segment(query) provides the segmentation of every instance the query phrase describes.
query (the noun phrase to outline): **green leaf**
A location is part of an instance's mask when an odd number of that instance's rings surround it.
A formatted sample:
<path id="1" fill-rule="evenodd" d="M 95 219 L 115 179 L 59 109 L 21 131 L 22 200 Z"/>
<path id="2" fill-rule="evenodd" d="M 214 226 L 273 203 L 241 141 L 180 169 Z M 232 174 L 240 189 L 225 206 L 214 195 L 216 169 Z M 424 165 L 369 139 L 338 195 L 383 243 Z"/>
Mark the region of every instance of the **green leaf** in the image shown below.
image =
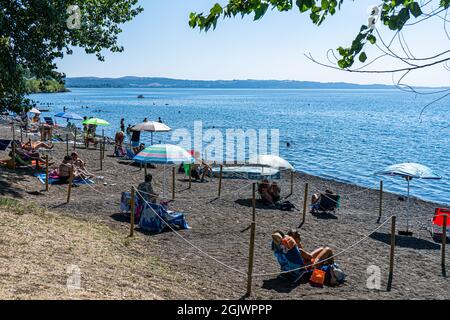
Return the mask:
<path id="1" fill-rule="evenodd" d="M 418 16 L 422 15 L 422 11 L 418 3 L 417 2 L 413 2 L 409 7 L 409 9 L 412 15 L 417 18 Z"/>
<path id="2" fill-rule="evenodd" d="M 365 52 L 362 52 L 359 56 L 359 61 L 363 63 L 367 60 L 367 54 L 366 56 Z"/>
<path id="3" fill-rule="evenodd" d="M 372 44 L 375 44 L 376 42 L 376 37 L 371 34 L 367 36 L 367 40 Z"/>
<path id="4" fill-rule="evenodd" d="M 255 9 L 255 13 L 254 20 L 258 20 L 259 19 L 265 14 L 269 6 L 269 4 L 267 3 L 262 3 Z"/>

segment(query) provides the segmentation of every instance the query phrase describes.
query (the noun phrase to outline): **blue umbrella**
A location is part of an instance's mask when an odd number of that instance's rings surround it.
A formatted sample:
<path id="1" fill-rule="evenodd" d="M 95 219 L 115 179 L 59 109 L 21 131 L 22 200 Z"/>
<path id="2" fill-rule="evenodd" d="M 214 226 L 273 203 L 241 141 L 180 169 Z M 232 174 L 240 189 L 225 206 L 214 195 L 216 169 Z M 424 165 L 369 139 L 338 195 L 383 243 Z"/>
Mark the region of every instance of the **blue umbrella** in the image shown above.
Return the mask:
<path id="1" fill-rule="evenodd" d="M 61 112 L 55 115 L 55 117 L 57 117 L 74 120 L 83 120 L 83 119 L 80 115 L 70 112 Z"/>

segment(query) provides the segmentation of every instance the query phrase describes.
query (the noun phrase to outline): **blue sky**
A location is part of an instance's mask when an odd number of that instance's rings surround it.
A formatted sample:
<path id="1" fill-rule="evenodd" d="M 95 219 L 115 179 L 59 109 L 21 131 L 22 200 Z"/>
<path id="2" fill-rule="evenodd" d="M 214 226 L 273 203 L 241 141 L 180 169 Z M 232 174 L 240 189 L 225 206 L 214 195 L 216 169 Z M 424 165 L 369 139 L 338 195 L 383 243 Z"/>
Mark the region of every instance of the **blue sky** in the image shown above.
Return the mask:
<path id="1" fill-rule="evenodd" d="M 67 77 L 83 76 L 116 77 L 129 75 L 140 76 L 159 76 L 186 79 L 269 79 L 332 82 L 342 81 L 357 83 L 392 83 L 392 75 L 354 74 L 328 69 L 314 63 L 305 58 L 304 54 L 310 52 L 317 59 L 326 62 L 326 53 L 328 49 L 350 44 L 362 24 L 366 23 L 368 16 L 368 7 L 378 2 L 365 0 L 345 1 L 342 11 L 325 21 L 319 28 L 310 22 L 308 15 L 301 14 L 296 10 L 286 13 L 268 12 L 262 20 L 253 22 L 251 17 L 220 20 L 216 30 L 205 33 L 188 27 L 188 16 L 191 11 L 206 11 L 217 1 L 201 0 L 140 0 L 145 11 L 131 22 L 123 26 L 124 31 L 119 38 L 119 43 L 125 47 L 124 53 L 105 53 L 107 62 L 99 62 L 94 56 L 85 54 L 83 50 L 76 49 L 73 55 L 57 62 L 60 71 L 66 73 Z M 431 20 L 405 30 L 404 35 L 414 56 L 427 56 L 448 49 L 449 41 L 444 34 L 442 21 L 438 19 Z M 440 86 L 449 85 L 449 72 L 440 66 L 416 72 L 406 78 L 406 83 L 414 85 Z M 378 67 L 393 67 L 397 64 L 390 60 L 383 59 L 379 61 Z M 390 31 L 381 26 L 380 30 L 386 38 L 393 35 Z M 374 57 L 378 51 L 370 47 L 367 51 L 369 58 Z"/>

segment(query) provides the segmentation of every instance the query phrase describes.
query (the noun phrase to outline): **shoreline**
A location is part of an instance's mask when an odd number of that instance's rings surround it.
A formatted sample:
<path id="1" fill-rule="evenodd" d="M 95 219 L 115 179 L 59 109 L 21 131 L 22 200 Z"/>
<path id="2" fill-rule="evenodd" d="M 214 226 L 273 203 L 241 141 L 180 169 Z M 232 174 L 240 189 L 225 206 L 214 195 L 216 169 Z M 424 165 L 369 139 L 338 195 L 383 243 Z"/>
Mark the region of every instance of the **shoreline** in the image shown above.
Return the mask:
<path id="1" fill-rule="evenodd" d="M 294 193 L 286 198 L 300 210 L 283 212 L 257 204 L 257 229 L 255 241 L 254 272 L 269 275 L 254 279 L 254 299 L 417 299 L 449 298 L 450 284 L 435 270 L 440 270 L 440 245 L 432 240 L 428 231 L 422 229 L 423 224 L 429 226 L 436 204 L 412 198 L 411 229 L 414 233 L 413 237 L 397 237 L 394 283 L 392 291 L 370 290 L 366 286 L 368 266 L 379 265 L 382 275 L 381 284 L 384 289 L 387 279 L 389 253 L 390 221 L 374 232 L 381 225 L 376 223 L 379 207 L 379 191 L 299 173 L 294 175 Z M 99 168 L 99 150 L 76 149 L 78 153 L 87 163 L 88 170 L 105 179 L 94 179 L 96 184 L 77 186 L 72 189 L 71 201 L 67 204 L 67 185 L 50 186 L 50 192 L 44 192 L 44 186 L 33 176 L 36 168 L 25 168 L 14 171 L 0 167 L 0 197 L 14 198 L 27 203 L 33 203 L 54 213 L 66 214 L 74 218 L 107 227 L 117 231 L 125 238 L 129 235 L 129 222 L 120 212 L 119 207 L 121 192 L 127 190 L 143 181 L 144 171 L 112 156 L 112 147 L 108 145 L 102 172 Z M 193 183 L 190 190 L 183 174 L 176 177 L 176 198 L 168 203 L 173 210 L 185 213 L 191 229 L 179 231 L 180 235 L 228 266 L 245 272 L 248 264 L 248 229 L 252 212 L 251 203 L 252 181 L 241 179 L 222 179 L 223 194 L 217 199 L 218 178 L 210 178 L 204 183 Z M 330 188 L 342 196 L 341 207 L 334 216 L 316 216 L 306 213 L 306 222 L 300 229 L 305 247 L 310 250 L 325 245 L 338 252 L 347 248 L 352 249 L 336 259 L 348 277 L 344 286 L 316 288 L 304 283 L 294 287 L 271 275 L 280 271 L 269 245 L 271 234 L 274 230 L 286 231 L 290 228 L 297 228 L 301 220 L 305 183 L 309 184 L 308 202 L 313 192 Z M 159 234 L 149 234 L 136 227 L 134 245 L 145 249 L 143 254 L 159 259 L 176 270 L 182 275 L 190 275 L 205 289 L 202 295 L 205 299 L 238 299 L 245 293 L 246 279 L 205 256 L 170 231 Z M 391 215 L 397 215 L 397 230 L 405 229 L 406 203 L 398 200 L 398 195 L 384 192 L 382 221 L 389 219 Z M 154 175 L 154 188 L 161 194 L 163 185 L 163 166 L 147 169 Z M 57 166 L 65 153 L 65 144 L 55 144 L 55 151 L 49 152 Z M 280 181 L 283 197 L 289 193 L 290 176 L 284 175 Z M 11 133 L 10 128 L 0 124 L 0 136 L 8 138 Z M 94 272 L 95 265 L 86 266 L 85 273 Z M 368 238 L 355 247 L 350 246 L 370 234 Z M 8 154 L 0 150 L 0 158 L 5 159 Z M 122 268 L 119 262 L 116 269 Z M 170 177 L 167 185 L 171 185 Z"/>

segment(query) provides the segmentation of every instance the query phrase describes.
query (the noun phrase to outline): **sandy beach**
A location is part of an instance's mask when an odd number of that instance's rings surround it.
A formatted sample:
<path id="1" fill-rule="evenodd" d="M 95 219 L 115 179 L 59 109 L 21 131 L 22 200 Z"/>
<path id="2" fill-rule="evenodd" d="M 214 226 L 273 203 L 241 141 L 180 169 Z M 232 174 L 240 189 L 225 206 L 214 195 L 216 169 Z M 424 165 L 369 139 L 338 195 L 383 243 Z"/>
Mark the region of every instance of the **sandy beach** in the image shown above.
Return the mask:
<path id="1" fill-rule="evenodd" d="M 433 241 L 428 230 L 435 208 L 443 206 L 413 198 L 411 214 L 413 237 L 396 236 L 395 264 L 392 291 L 386 292 L 388 274 L 390 243 L 390 222 L 377 224 L 379 205 L 379 191 L 316 177 L 297 172 L 294 177 L 294 193 L 288 198 L 300 211 L 283 212 L 257 205 L 254 274 L 252 299 L 450 299 L 450 283 L 442 276 L 440 244 Z M 153 235 L 141 231 L 138 227 L 130 244 L 119 249 L 125 255 L 155 259 L 180 274 L 200 292 L 194 296 L 191 291 L 181 291 L 175 296 L 162 296 L 168 298 L 240 299 L 246 291 L 246 277 L 248 262 L 251 215 L 252 181 L 241 179 L 223 180 L 222 196 L 217 200 L 218 178 L 207 178 L 207 182 L 193 183 L 190 190 L 183 174 L 176 174 L 176 199 L 170 202 L 171 209 L 186 213 L 191 229 L 178 232 L 181 236 L 211 256 L 227 265 L 226 267 L 202 253 L 171 231 Z M 66 203 L 67 185 L 52 185 L 49 192 L 45 192 L 45 187 L 34 175 L 37 169 L 29 167 L 11 170 L 0 165 L 0 197 L 15 198 L 24 203 L 32 203 L 56 216 L 63 215 L 111 229 L 126 239 L 129 233 L 129 223 L 119 211 L 121 193 L 142 182 L 145 170 L 113 156 L 112 146 L 108 145 L 101 172 L 99 161 L 99 150 L 87 150 L 78 145 L 77 151 L 80 157 L 86 161 L 88 170 L 100 179 L 94 179 L 96 184 L 73 187 L 70 203 Z M 322 246 L 330 246 L 337 255 L 336 261 L 347 275 L 346 283 L 337 287 L 315 288 L 304 282 L 294 286 L 278 277 L 279 267 L 270 248 L 271 235 L 274 230 L 286 230 L 298 227 L 302 217 L 305 183 L 309 183 L 309 194 L 329 188 L 342 195 L 341 207 L 335 216 L 306 214 L 306 221 L 300 230 L 304 246 L 309 250 Z M 399 199 L 399 195 L 384 193 L 382 223 L 392 215 L 397 215 L 397 230 L 405 228 L 406 202 Z M 34 278 L 34 282 L 52 283 L 56 290 L 63 290 L 56 286 L 66 283 L 65 267 L 58 269 L 60 273 L 52 270 L 54 262 L 48 264 L 49 277 L 45 277 L 45 267 L 41 272 L 42 277 Z M 368 266 L 379 266 L 381 273 L 381 289 L 368 289 Z M 89 273 L 95 273 L 97 265 L 84 262 L 83 267 L 83 291 L 95 286 Z M 48 153 L 56 169 L 66 152 L 66 144 L 56 142 L 54 149 Z M 162 193 L 163 165 L 149 170 L 154 176 L 154 188 Z M 119 262 L 109 271 L 117 278 L 128 276 L 122 272 L 130 266 Z M 285 174 L 280 182 L 283 196 L 289 194 L 290 176 Z M 12 138 L 11 126 L 0 125 L 0 137 L 4 139 Z M 29 297 L 40 298 L 45 297 L 37 286 L 29 292 Z M 171 168 L 167 173 L 167 185 L 171 188 Z M 3 268 L 2 278 L 13 280 L 7 277 L 9 268 Z M 0 151 L 0 159 L 9 159 L 6 151 Z M 30 271 L 21 275 L 22 281 L 33 275 Z M 108 290 L 120 292 L 127 289 L 119 286 Z M 133 290 L 139 290 L 140 281 L 137 277 Z M 60 228 L 50 228 L 48 232 L 65 232 Z M 2 232 L 0 236 L 0 244 L 7 240 Z M 4 265 L 13 260 L 0 258 Z M 120 297 L 118 293 L 111 293 L 111 297 Z M 95 260 L 102 261 L 102 254 L 98 256 Z M 142 280 L 142 287 L 149 284 Z M 85 250 L 92 250 L 85 244 Z M 168 285 L 182 285 L 175 282 Z M 148 294 L 145 298 L 155 298 Z M 30 136 L 34 141 L 38 137 Z"/>

